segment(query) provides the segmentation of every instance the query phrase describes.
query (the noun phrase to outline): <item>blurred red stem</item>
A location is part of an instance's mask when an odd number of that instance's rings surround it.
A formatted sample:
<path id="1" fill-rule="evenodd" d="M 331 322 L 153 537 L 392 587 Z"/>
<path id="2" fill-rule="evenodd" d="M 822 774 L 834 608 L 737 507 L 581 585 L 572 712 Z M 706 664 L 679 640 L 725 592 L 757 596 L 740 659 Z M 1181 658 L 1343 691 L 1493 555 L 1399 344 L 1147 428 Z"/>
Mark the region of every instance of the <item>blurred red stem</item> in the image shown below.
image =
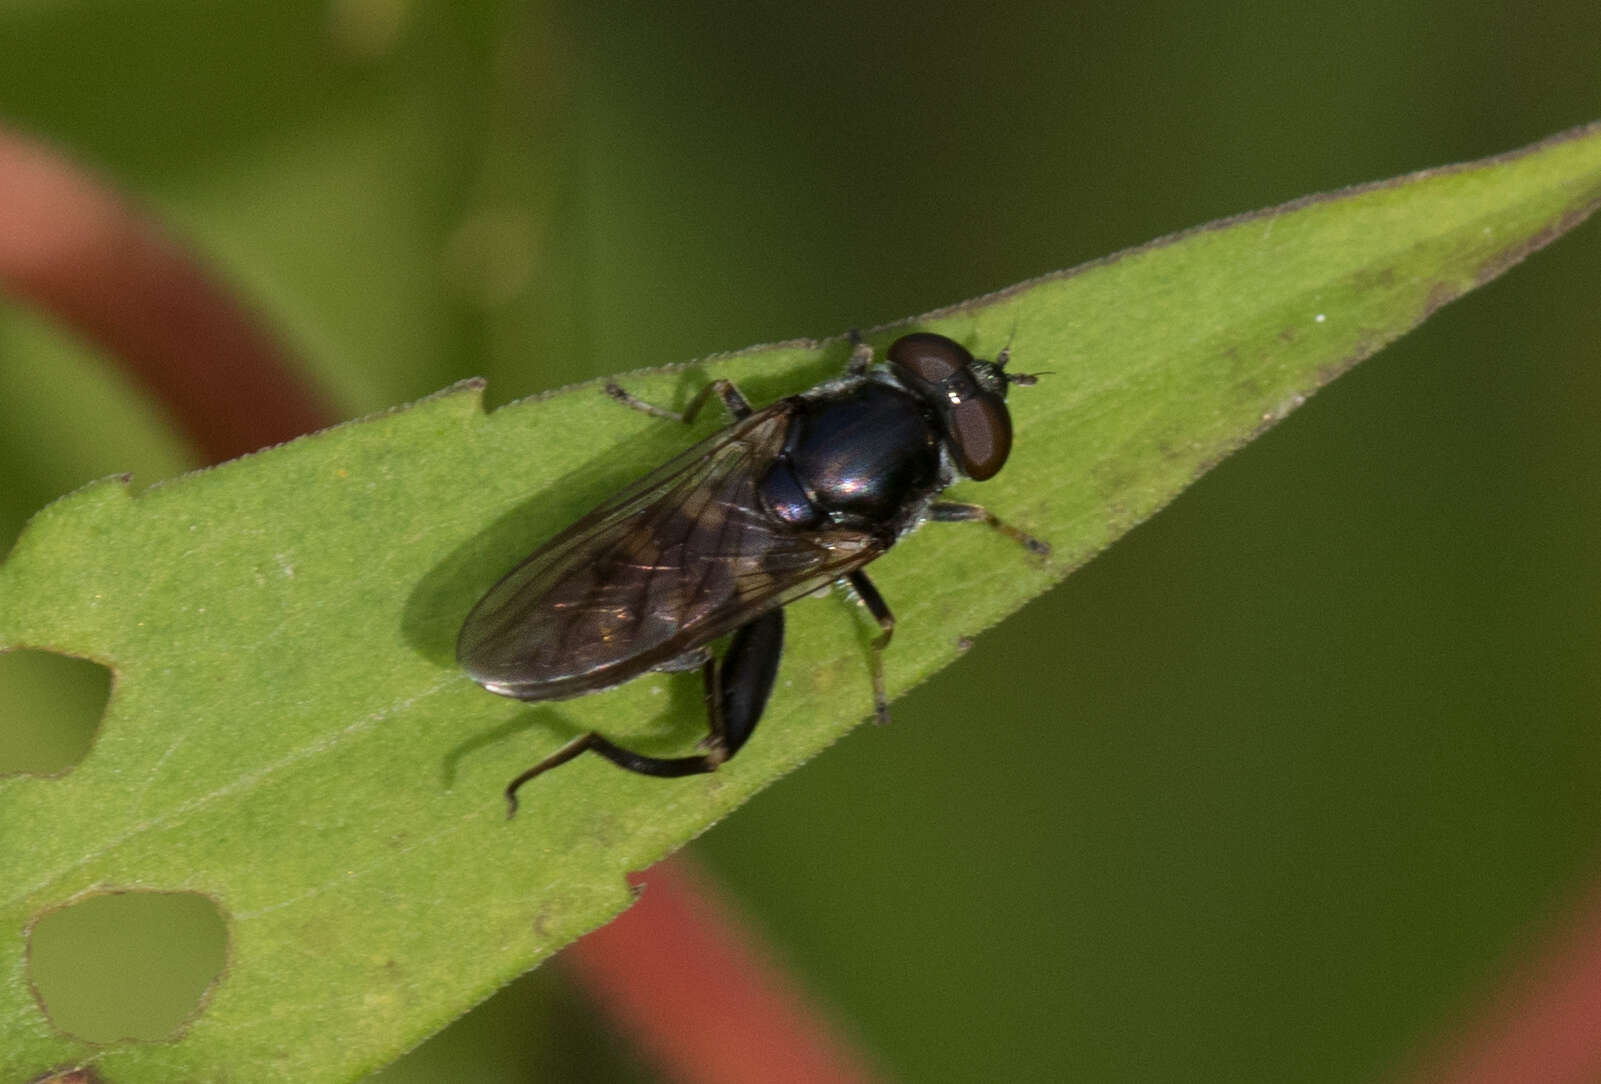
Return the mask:
<path id="1" fill-rule="evenodd" d="M 306 387 L 302 371 L 270 331 L 193 257 L 126 200 L 51 149 L 0 126 L 0 289 L 31 302 L 115 359 L 158 402 L 206 459 L 218 462 L 323 427 L 338 419 Z"/>
<path id="2" fill-rule="evenodd" d="M 696 1084 L 825 1084 L 870 1081 L 875 1076 L 828 1027 L 791 979 L 767 959 L 757 939 L 692 864 L 680 856 L 647 872 L 642 898 L 618 919 L 578 940 L 563 957 L 568 966 L 673 1079 Z"/>
<path id="3" fill-rule="evenodd" d="M 1477 1017 L 1449 1036 L 1420 1067 L 1400 1078 L 1410 1084 L 1587 1084 L 1601 1080 L 1601 884 L 1593 885 L 1558 933 L 1538 953 L 1525 960 L 1492 993 Z"/>

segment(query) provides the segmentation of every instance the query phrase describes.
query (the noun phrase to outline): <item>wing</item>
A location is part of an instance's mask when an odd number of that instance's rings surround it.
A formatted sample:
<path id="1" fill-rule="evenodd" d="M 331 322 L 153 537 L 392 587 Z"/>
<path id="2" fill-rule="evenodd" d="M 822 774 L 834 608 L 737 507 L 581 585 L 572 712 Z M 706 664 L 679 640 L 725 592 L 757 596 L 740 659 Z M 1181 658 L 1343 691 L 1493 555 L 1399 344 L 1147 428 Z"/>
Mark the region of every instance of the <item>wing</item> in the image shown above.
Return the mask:
<path id="1" fill-rule="evenodd" d="M 704 644 L 767 611 L 809 593 L 880 555 L 886 546 L 866 532 L 844 529 L 792 532 L 762 512 L 756 486 L 782 447 L 793 407 L 782 400 L 710 437 L 611 499 L 545 544 L 486 594 L 466 619 L 457 644 L 458 661 L 475 680 L 497 693 L 529 700 L 559 699 L 618 684 Z"/>

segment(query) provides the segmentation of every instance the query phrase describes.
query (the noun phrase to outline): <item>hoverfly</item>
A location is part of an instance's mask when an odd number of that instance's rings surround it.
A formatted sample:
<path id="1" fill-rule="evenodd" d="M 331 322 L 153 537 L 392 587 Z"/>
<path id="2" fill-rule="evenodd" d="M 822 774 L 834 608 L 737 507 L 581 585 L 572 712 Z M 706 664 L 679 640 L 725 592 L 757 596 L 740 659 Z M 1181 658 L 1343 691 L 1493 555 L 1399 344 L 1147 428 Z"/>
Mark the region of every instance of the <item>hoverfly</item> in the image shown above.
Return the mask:
<path id="1" fill-rule="evenodd" d="M 615 496 L 543 545 L 486 593 L 469 614 L 459 634 L 456 657 L 468 675 L 493 693 L 529 701 L 565 699 L 618 685 L 652 670 L 702 669 L 710 732 L 697 755 L 657 759 L 617 746 L 597 732 L 585 733 L 514 779 L 505 790 L 511 814 L 521 785 L 588 750 L 632 772 L 668 778 L 712 771 L 737 753 L 759 721 L 775 680 L 784 639 L 783 606 L 834 582 L 848 585 L 882 630 L 870 649 L 876 717 L 889 721 L 881 656 L 896 624 L 887 604 L 862 569 L 925 520 L 987 522 L 1043 557 L 1048 546 L 1007 525 L 980 506 L 934 500 L 958 475 L 981 481 L 996 475 L 1008 457 L 1013 435 L 1005 399 L 1009 384 L 1033 385 L 1034 375 L 1006 373 L 1007 349 L 988 362 L 947 337 L 931 333 L 904 334 L 889 347 L 886 365 L 873 367 L 871 349 L 852 332 L 854 346 L 846 375 L 755 411 L 731 381 L 713 380 L 679 413 L 652 406 L 608 382 L 609 396 L 654 416 L 690 423 L 712 393 L 718 395 L 734 421 Z M 719 659 L 708 645 L 731 632 L 728 647 Z"/>

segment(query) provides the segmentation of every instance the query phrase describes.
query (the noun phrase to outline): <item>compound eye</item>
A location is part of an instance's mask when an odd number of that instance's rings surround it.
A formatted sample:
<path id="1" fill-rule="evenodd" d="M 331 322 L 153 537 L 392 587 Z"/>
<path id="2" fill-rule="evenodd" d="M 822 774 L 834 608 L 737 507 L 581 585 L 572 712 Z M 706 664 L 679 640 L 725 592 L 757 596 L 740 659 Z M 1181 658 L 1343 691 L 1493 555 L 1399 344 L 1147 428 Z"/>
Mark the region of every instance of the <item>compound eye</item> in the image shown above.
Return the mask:
<path id="1" fill-rule="evenodd" d="M 919 331 L 900 337 L 889 348 L 886 356 L 893 368 L 918 380 L 937 385 L 971 365 L 974 359 L 966 348 L 945 336 Z"/>
<path id="2" fill-rule="evenodd" d="M 1003 401 L 996 395 L 982 394 L 951 407 L 944 418 L 953 454 L 962 473 L 972 480 L 983 481 L 993 477 L 1007 461 L 1012 442 L 1012 428 L 1009 413 Z"/>

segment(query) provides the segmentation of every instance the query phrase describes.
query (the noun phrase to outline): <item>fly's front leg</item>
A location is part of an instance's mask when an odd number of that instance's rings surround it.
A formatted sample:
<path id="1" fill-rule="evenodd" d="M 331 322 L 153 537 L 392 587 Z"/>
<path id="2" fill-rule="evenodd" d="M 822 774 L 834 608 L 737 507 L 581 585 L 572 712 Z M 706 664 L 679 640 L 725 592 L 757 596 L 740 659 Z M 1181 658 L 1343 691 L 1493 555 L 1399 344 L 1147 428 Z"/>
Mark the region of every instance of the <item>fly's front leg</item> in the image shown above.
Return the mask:
<path id="1" fill-rule="evenodd" d="M 891 639 L 896 620 L 881 595 L 866 574 L 856 569 L 846 576 L 847 582 L 881 628 L 881 633 L 870 646 L 871 663 L 876 721 L 882 726 L 890 723 L 883 663 L 883 654 Z"/>
<path id="2" fill-rule="evenodd" d="M 737 420 L 748 417 L 752 412 L 750 404 L 730 380 L 718 378 L 701 388 L 682 412 L 675 411 L 655 405 L 635 397 L 614 382 L 608 381 L 605 386 L 605 393 L 622 404 L 657 418 L 689 424 L 693 421 L 711 394 L 717 394 L 732 417 Z"/>
<path id="3" fill-rule="evenodd" d="M 1049 544 L 1005 523 L 985 508 L 976 504 L 949 502 L 936 502 L 929 507 L 929 519 L 936 522 L 982 522 L 993 528 L 1022 545 L 1038 557 L 1049 557 L 1051 550 Z"/>
<path id="4" fill-rule="evenodd" d="M 712 772 L 737 753 L 752 733 L 765 706 L 775 680 L 783 642 L 783 611 L 776 609 L 737 629 L 721 661 L 705 653 L 701 662 L 710 727 L 703 754 L 674 758 L 651 757 L 620 747 L 593 730 L 577 738 L 512 780 L 505 790 L 509 818 L 517 814 L 517 791 L 532 779 L 587 752 L 595 752 L 625 770 L 660 778 L 675 778 Z M 667 668 L 685 669 L 702 656 L 696 650 L 669 662 Z"/>

